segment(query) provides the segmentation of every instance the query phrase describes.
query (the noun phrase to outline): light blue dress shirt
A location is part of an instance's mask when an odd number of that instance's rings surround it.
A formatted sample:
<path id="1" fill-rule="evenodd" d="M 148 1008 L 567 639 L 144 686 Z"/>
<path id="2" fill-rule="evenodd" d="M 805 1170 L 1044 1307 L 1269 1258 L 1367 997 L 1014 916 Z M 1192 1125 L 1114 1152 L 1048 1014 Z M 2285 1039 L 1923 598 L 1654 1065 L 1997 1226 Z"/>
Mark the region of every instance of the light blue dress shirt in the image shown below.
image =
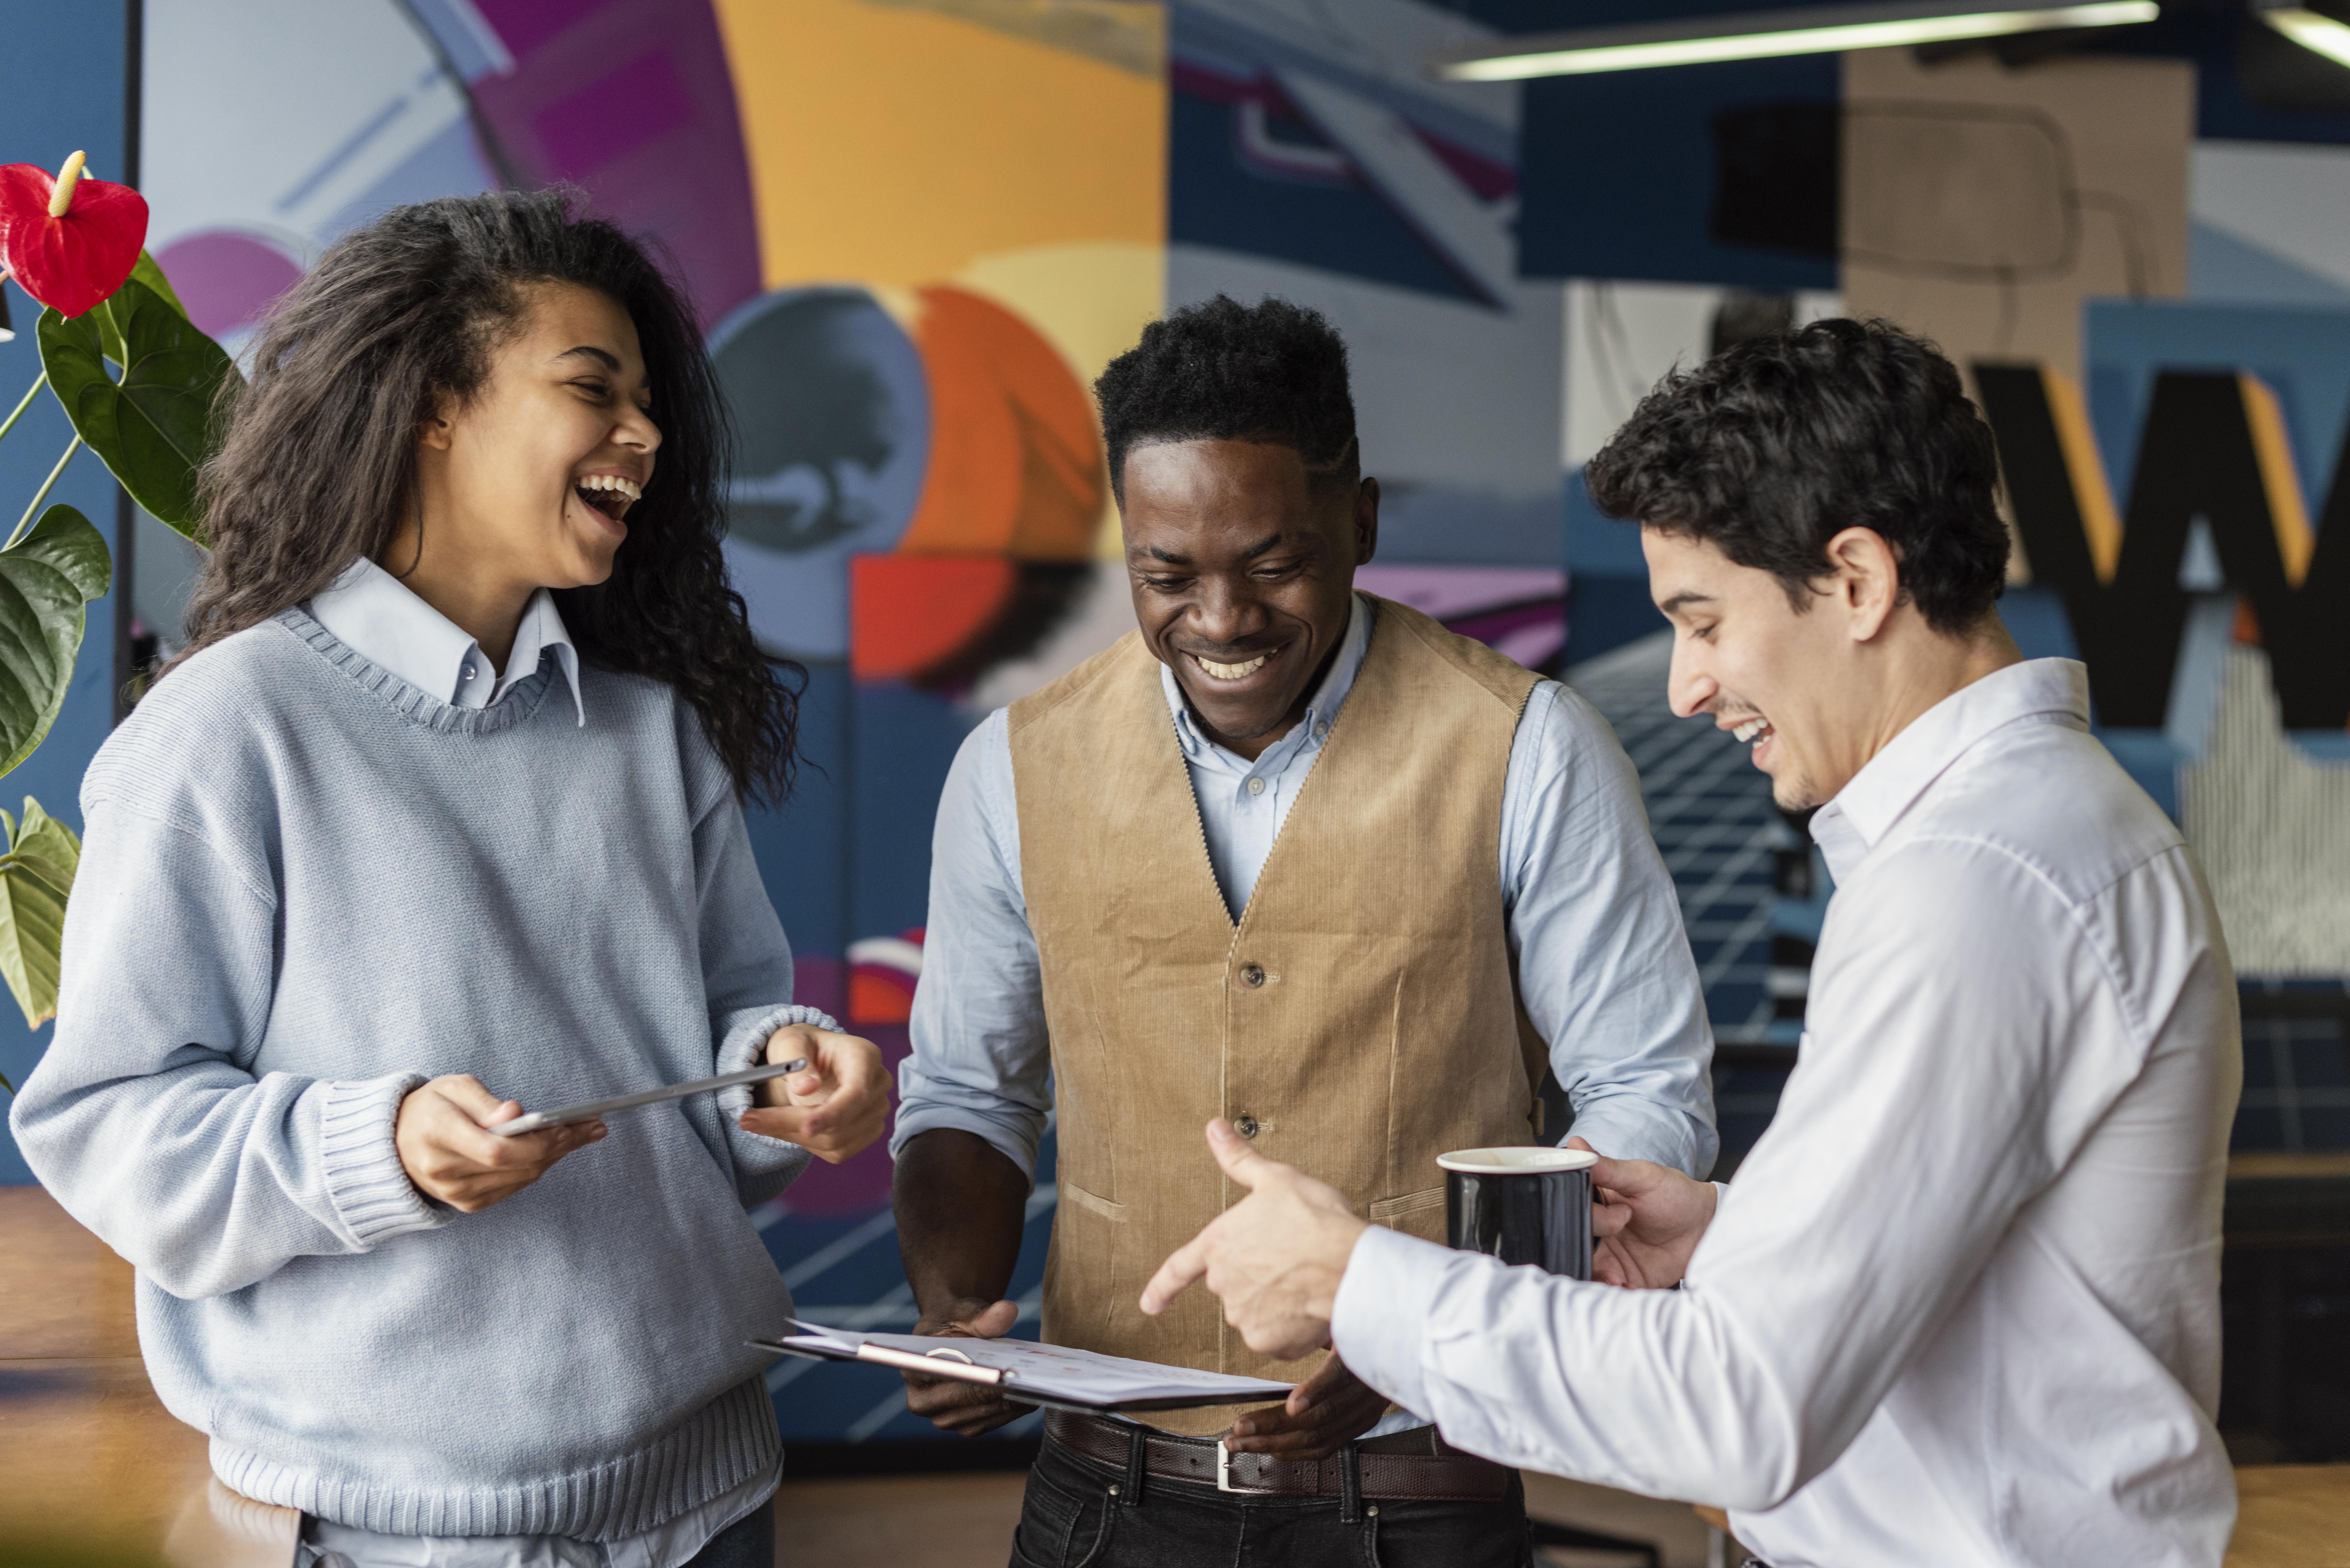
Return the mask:
<path id="1" fill-rule="evenodd" d="M 371 560 L 362 556 L 306 607 L 336 638 L 419 689 L 456 707 L 479 709 L 493 705 L 537 671 L 543 658 L 553 656 L 572 693 L 577 724 L 586 726 L 584 699 L 580 696 L 577 651 L 547 588 L 536 588 L 525 605 L 503 676 L 471 637 L 397 577 Z"/>
<path id="2" fill-rule="evenodd" d="M 1542 681 L 1531 694 L 1513 739 L 1503 794 L 1498 884 L 1525 1008 L 1549 1046 L 1551 1065 L 1575 1109 L 1574 1131 L 1607 1157 L 1645 1158 L 1702 1177 L 1718 1152 L 1709 1069 L 1712 1044 L 1700 988 L 1671 881 L 1649 835 L 1634 768 L 1603 718 L 1562 684 Z M 912 1054 L 902 1064 L 893 1154 L 920 1133 L 948 1127 L 979 1135 L 1030 1175 L 1051 1110 L 1050 1064 L 1037 950 L 1026 918 L 1007 716 L 997 711 L 966 739 L 952 765 L 937 815 L 927 934 L 910 1022 Z M 1197 727 L 1170 670 L 1159 671 L 1220 886 L 1232 910 L 1243 909 L 1282 825 L 1362 666 L 1375 614 L 1357 594 L 1344 642 L 1300 722 L 1252 763 L 1208 740 Z"/>

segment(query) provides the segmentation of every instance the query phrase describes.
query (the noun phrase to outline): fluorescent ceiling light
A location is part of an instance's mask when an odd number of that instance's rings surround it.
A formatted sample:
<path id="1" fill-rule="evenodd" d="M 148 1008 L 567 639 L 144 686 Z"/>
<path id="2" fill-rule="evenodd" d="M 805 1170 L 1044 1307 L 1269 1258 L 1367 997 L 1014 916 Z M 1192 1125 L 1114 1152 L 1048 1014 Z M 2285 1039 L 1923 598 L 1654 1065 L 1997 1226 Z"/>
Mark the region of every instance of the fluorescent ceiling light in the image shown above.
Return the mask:
<path id="1" fill-rule="evenodd" d="M 1433 63 L 1436 76 L 1451 80 L 1497 81 L 1939 43 L 2060 29 L 2109 26 L 2153 21 L 2160 13 L 2156 0 L 2101 0 L 2091 4 L 2022 6 L 1977 4 L 1960 10 L 1941 3 L 1833 6 L 1700 18 L 1670 23 L 1589 29 L 1523 37 L 1505 52 L 1444 57 Z"/>
<path id="2" fill-rule="evenodd" d="M 2259 12 L 2262 21 L 2293 42 L 2339 64 L 2350 67 L 2350 25 L 2312 10 L 2299 7 L 2262 8 Z"/>

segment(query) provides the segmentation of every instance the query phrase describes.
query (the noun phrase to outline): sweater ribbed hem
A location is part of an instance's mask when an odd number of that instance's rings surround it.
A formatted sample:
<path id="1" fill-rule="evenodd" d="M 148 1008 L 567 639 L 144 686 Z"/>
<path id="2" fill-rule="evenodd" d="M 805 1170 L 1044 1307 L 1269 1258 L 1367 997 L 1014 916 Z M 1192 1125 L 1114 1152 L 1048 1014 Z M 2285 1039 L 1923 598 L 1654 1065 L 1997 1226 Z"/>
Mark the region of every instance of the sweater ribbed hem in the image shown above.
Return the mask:
<path id="1" fill-rule="evenodd" d="M 248 1497 L 358 1528 L 390 1534 L 459 1536 L 546 1534 L 605 1542 L 639 1534 L 730 1491 L 778 1464 L 782 1447 L 763 1377 L 753 1377 L 729 1390 L 686 1421 L 639 1450 L 592 1468 L 509 1486 L 397 1486 L 319 1472 L 213 1440 L 209 1452 L 213 1471 L 224 1485 Z"/>
<path id="2" fill-rule="evenodd" d="M 398 1113 L 404 1096 L 427 1080 L 413 1074 L 390 1075 L 371 1080 L 327 1083 L 321 1111 L 322 1167 L 329 1199 L 360 1250 L 369 1250 L 396 1235 L 438 1228 L 454 1216 L 430 1204 L 411 1182 L 400 1158 L 393 1135 Z"/>

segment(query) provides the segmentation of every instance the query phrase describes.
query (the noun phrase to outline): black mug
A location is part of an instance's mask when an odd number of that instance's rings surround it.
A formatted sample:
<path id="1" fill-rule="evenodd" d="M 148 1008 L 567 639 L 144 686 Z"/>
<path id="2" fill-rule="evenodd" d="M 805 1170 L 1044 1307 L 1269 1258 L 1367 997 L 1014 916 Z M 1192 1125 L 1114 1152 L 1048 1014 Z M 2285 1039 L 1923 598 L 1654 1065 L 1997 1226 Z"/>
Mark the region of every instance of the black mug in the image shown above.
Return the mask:
<path id="1" fill-rule="evenodd" d="M 1446 1174 L 1447 1242 L 1452 1247 L 1496 1256 L 1508 1264 L 1535 1264 L 1548 1272 L 1578 1280 L 1591 1279 L 1591 1168 L 1597 1157 L 1583 1150 L 1537 1147 L 1503 1147 L 1454 1151 L 1439 1157 Z"/>

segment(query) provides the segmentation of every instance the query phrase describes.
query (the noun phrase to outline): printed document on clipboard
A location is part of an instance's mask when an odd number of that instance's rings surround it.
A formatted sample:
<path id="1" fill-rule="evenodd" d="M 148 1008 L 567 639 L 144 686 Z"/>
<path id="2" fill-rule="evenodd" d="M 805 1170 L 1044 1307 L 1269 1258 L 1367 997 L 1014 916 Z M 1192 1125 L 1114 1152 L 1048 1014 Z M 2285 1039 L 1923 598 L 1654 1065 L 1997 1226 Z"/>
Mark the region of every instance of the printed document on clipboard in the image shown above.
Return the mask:
<path id="1" fill-rule="evenodd" d="M 1006 1398 L 1021 1403 L 1083 1412 L 1172 1409 L 1209 1405 L 1276 1402 L 1287 1397 L 1291 1384 L 1156 1364 L 1023 1340 L 862 1333 L 792 1320 L 793 1334 L 753 1342 L 761 1348 L 819 1359 L 868 1362 L 893 1368 L 999 1386 Z"/>

